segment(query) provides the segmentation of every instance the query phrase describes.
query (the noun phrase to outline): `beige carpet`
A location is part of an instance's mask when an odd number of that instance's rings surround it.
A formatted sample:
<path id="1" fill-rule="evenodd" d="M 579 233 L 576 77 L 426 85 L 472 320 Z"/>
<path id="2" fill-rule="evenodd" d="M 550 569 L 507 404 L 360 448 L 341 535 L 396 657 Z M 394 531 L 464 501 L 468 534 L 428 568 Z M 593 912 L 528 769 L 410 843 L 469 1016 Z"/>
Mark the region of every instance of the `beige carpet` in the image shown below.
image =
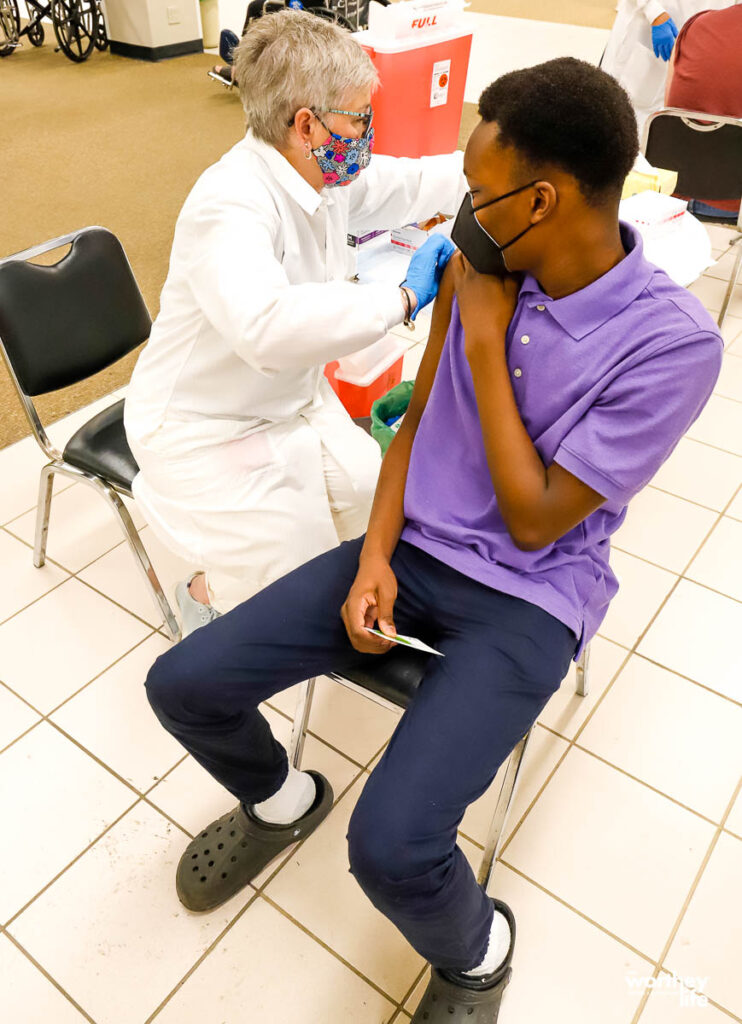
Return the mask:
<path id="1" fill-rule="evenodd" d="M 95 52 L 87 62 L 78 66 L 53 50 L 53 34 L 49 30 L 44 48 L 34 49 L 28 44 L 0 62 L 4 119 L 0 163 L 5 195 L 0 230 L 0 257 L 90 224 L 100 224 L 112 230 L 122 240 L 153 319 L 157 313 L 161 288 L 165 280 L 175 220 L 185 198 L 199 174 L 242 136 L 245 127 L 238 97 L 205 77 L 215 58 L 205 53 L 152 64 Z M 127 383 L 137 352 L 92 379 L 37 400 L 43 423 L 49 423 Z M 550 0 L 523 3 L 516 0 L 475 0 L 471 9 L 563 21 L 572 11 L 589 24 L 585 11 L 613 16 L 613 5 L 605 0 L 572 0 L 557 13 Z M 0 449 L 29 433 L 29 428 L 4 366 L 0 364 Z M 477 119 L 474 105 L 465 105 L 459 144 L 463 148 Z"/>

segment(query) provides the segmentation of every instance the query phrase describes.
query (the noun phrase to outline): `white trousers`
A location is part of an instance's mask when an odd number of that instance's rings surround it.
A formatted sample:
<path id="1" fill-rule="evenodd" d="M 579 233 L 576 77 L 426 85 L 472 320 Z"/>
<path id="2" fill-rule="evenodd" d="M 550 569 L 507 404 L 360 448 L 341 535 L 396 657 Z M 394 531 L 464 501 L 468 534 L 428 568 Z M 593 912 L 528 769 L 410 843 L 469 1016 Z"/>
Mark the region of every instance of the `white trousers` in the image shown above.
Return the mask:
<path id="1" fill-rule="evenodd" d="M 239 436 L 243 426 L 218 423 L 168 422 L 143 441 L 130 434 L 129 442 L 140 469 L 132 491 L 154 533 L 175 553 L 205 574 L 210 598 L 217 611 L 226 612 L 303 563 L 344 541 L 361 535 L 367 527 L 381 460 L 378 444 L 352 421 L 333 394 L 320 408 L 246 436 Z"/>

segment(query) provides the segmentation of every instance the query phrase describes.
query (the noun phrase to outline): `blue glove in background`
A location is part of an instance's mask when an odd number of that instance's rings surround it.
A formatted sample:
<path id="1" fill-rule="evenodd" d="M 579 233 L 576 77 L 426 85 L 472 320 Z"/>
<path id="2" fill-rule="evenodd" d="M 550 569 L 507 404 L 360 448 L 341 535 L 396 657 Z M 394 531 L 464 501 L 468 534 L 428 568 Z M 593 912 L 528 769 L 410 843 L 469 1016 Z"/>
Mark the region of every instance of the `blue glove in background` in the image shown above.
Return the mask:
<path id="1" fill-rule="evenodd" d="M 409 265 L 406 278 L 402 283 L 414 292 L 419 303 L 410 318 L 414 321 L 418 312 L 435 298 L 444 269 L 455 249 L 454 244 L 443 234 L 433 234 L 414 254 Z"/>
<path id="2" fill-rule="evenodd" d="M 665 61 L 669 61 L 675 41 L 678 34 L 678 30 L 672 18 L 669 18 L 665 23 L 651 27 L 652 43 L 655 56 L 660 58 Z"/>

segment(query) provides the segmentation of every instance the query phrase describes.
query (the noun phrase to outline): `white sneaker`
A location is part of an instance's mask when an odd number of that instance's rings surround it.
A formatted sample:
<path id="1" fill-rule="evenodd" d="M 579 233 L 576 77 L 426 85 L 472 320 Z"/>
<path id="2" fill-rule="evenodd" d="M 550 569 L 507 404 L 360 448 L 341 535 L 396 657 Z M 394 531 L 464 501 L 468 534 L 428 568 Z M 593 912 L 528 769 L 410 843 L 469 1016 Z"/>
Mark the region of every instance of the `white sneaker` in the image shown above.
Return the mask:
<path id="1" fill-rule="evenodd" d="M 198 601 L 190 594 L 189 584 L 198 573 L 194 573 L 191 577 L 179 583 L 176 588 L 176 599 L 182 616 L 182 637 L 184 638 L 197 629 L 209 623 L 221 615 L 213 607 Z"/>

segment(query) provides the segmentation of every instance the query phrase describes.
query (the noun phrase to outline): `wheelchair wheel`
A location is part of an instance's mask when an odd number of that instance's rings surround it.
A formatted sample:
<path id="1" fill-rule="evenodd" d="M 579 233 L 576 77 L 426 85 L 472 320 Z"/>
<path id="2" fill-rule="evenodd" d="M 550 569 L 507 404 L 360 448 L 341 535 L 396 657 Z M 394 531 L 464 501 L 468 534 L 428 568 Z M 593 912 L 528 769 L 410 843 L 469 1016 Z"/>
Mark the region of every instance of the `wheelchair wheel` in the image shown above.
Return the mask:
<path id="1" fill-rule="evenodd" d="M 97 30 L 94 43 L 96 49 L 100 51 L 104 51 L 108 48 L 109 42 L 104 18 L 102 10 L 98 7 L 97 12 Z"/>
<path id="2" fill-rule="evenodd" d="M 353 28 L 348 20 L 338 12 L 330 8 L 318 7 L 312 7 L 307 9 L 313 14 L 323 19 L 336 24 L 342 28 L 352 32 Z"/>
<path id="3" fill-rule="evenodd" d="M 20 19 L 17 0 L 0 0 L 0 57 L 11 55 L 19 43 Z"/>
<path id="4" fill-rule="evenodd" d="M 97 10 L 95 0 L 51 0 L 51 14 L 54 30 L 59 46 L 68 58 L 74 62 L 85 62 L 94 47 L 98 28 Z"/>
<path id="5" fill-rule="evenodd" d="M 45 38 L 45 32 L 43 24 L 39 21 L 29 25 L 27 35 L 30 43 L 35 47 L 40 47 L 43 45 Z"/>

